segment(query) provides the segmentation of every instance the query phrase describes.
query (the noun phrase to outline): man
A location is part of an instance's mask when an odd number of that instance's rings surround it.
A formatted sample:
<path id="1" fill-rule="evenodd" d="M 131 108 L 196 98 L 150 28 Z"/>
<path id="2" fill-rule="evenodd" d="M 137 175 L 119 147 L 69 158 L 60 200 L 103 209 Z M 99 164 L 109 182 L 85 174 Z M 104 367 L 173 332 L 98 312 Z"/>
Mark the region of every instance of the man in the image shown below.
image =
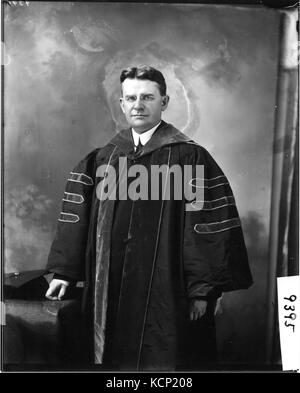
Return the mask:
<path id="1" fill-rule="evenodd" d="M 125 69 L 120 78 L 122 88 L 121 107 L 130 128 L 119 132 L 105 147 L 96 149 L 83 159 L 71 173 L 68 181 L 56 236 L 49 255 L 48 270 L 55 273 L 46 295 L 50 299 L 62 299 L 70 283 L 85 280 L 83 308 L 92 361 L 112 369 L 129 370 L 157 370 L 198 369 L 216 360 L 216 348 L 214 314 L 216 299 L 225 291 L 248 288 L 252 282 L 240 221 L 231 188 L 224 174 L 206 150 L 183 134 L 173 126 L 162 121 L 161 116 L 168 106 L 169 99 L 164 78 L 160 71 L 148 66 Z M 164 196 L 165 187 L 160 189 L 158 198 L 150 198 L 155 190 L 148 177 L 144 182 L 131 176 L 126 178 L 125 195 L 123 171 L 136 173 L 137 164 L 149 173 L 158 166 L 170 168 L 176 166 L 183 170 L 191 166 L 193 175 L 187 182 L 197 192 L 197 167 L 204 166 L 204 179 L 202 179 L 203 200 L 173 197 L 179 184 L 174 179 L 168 183 L 172 192 L 168 201 Z M 148 197 L 135 198 L 145 186 L 150 186 Z M 111 187 L 111 180 L 116 180 L 115 187 Z"/>

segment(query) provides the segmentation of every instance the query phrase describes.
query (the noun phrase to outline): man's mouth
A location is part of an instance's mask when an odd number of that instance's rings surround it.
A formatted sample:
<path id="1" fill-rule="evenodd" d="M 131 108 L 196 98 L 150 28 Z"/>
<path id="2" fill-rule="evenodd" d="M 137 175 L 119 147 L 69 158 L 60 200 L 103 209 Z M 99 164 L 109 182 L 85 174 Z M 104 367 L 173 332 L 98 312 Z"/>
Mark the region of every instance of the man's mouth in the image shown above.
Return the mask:
<path id="1" fill-rule="evenodd" d="M 137 114 L 136 115 L 132 115 L 132 117 L 147 117 L 147 115 Z"/>

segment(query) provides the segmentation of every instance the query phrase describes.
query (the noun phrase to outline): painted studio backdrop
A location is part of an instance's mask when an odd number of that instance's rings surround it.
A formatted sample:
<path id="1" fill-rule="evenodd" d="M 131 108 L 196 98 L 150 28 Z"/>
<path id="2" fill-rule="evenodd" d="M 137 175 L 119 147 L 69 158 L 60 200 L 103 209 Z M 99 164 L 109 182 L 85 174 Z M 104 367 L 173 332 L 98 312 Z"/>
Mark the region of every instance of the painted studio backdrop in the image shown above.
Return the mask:
<path id="1" fill-rule="evenodd" d="M 250 289 L 224 295 L 222 310 L 217 316 L 219 351 L 224 362 L 245 364 L 259 364 L 264 362 L 266 318 L 269 231 L 272 171 L 272 148 L 275 117 L 279 24 L 278 13 L 270 9 L 196 5 L 154 4 L 24 2 L 22 6 L 4 6 L 5 70 L 4 74 L 5 120 L 4 136 L 5 226 L 5 273 L 44 268 L 53 238 L 65 183 L 69 172 L 82 157 L 97 146 L 102 146 L 125 124 L 119 106 L 119 74 L 124 67 L 140 64 L 150 64 L 162 71 L 166 77 L 168 92 L 171 98 L 170 105 L 163 118 L 193 138 L 209 151 L 227 175 L 234 191 L 246 238 L 254 284 Z"/>

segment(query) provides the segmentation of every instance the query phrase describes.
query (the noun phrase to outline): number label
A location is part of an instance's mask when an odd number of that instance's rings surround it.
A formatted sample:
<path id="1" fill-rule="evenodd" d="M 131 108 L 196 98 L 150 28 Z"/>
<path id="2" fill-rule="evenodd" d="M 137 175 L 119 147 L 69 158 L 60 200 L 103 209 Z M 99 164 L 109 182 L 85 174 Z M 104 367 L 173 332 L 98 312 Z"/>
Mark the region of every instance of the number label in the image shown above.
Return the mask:
<path id="1" fill-rule="evenodd" d="M 295 306 L 289 303 L 284 305 L 284 310 L 289 311 L 295 311 Z M 295 312 L 291 312 L 289 315 L 284 315 L 284 319 L 285 318 L 292 320 L 294 320 L 298 317 L 297 316 Z M 284 301 L 285 300 L 289 302 L 296 302 L 294 301 L 298 298 L 297 297 L 296 295 L 292 295 L 288 297 L 284 297 Z M 285 326 L 289 328 L 290 327 L 291 327 L 293 332 L 295 332 L 295 325 L 286 320 L 284 323 Z"/>

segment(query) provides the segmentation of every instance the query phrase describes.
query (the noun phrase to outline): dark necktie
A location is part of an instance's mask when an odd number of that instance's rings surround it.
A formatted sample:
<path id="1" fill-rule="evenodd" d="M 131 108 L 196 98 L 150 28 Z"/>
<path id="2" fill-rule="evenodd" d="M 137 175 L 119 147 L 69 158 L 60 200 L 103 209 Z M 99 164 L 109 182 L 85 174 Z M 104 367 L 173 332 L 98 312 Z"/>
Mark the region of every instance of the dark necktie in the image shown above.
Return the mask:
<path id="1" fill-rule="evenodd" d="M 143 144 L 142 144 L 140 139 L 139 138 L 139 142 L 137 146 L 136 147 L 135 153 L 133 153 L 137 156 L 140 155 L 143 149 Z"/>

